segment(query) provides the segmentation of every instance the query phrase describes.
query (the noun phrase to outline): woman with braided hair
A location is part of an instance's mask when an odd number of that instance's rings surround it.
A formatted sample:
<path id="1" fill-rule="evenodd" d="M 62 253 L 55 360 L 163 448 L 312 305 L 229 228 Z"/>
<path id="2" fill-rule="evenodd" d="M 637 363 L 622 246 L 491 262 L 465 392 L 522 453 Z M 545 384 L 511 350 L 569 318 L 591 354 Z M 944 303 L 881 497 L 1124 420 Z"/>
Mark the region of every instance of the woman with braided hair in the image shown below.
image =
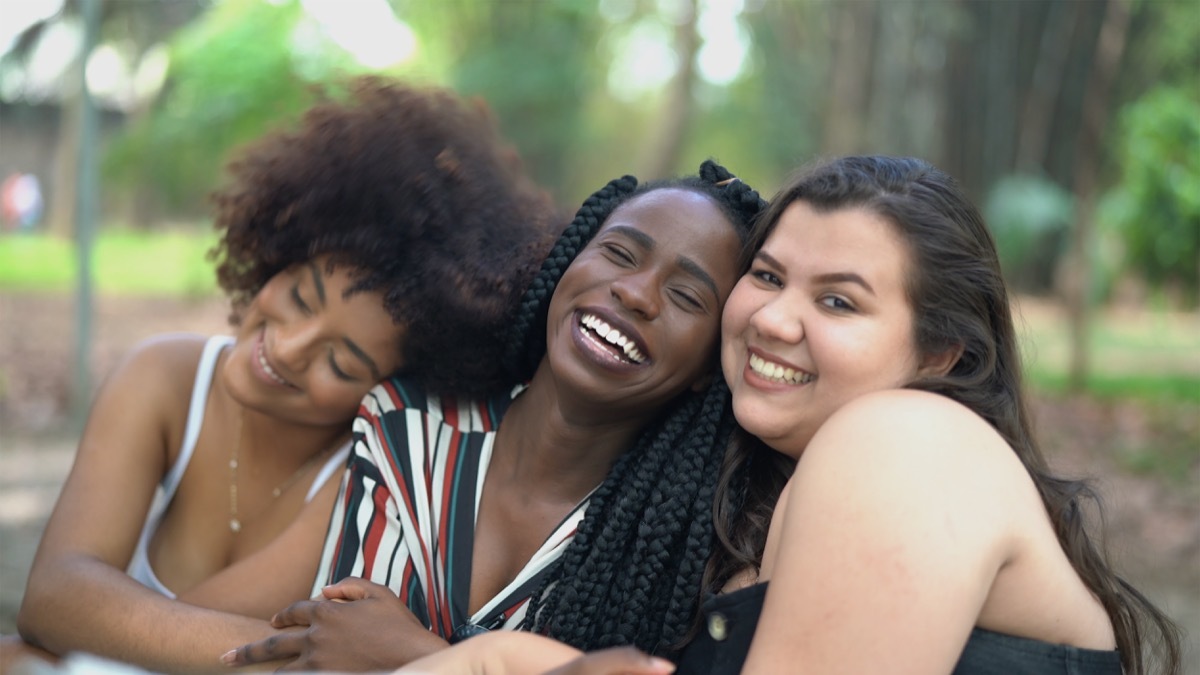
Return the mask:
<path id="1" fill-rule="evenodd" d="M 220 652 L 274 632 L 265 622 L 279 607 L 309 597 L 340 475 L 348 459 L 351 422 L 365 393 L 384 377 L 401 371 L 431 387 L 485 393 L 508 381 L 499 368 L 504 323 L 553 241 L 551 200 L 529 180 L 486 110 L 446 90 L 416 88 L 383 77 L 352 79 L 307 111 L 297 128 L 275 131 L 240 152 L 215 196 L 217 279 L 233 305 L 232 336 L 162 335 L 139 344 L 100 388 L 71 471 L 34 559 L 18 623 L 23 638 L 51 652 L 88 651 L 157 670 L 217 667 Z"/>
<path id="2" fill-rule="evenodd" d="M 871 156 L 838 158 L 801 172 L 780 192 L 755 226 L 753 261 L 724 306 L 721 364 L 748 453 L 732 453 L 733 478 L 720 489 L 746 494 L 767 487 L 752 484 L 743 464 L 765 451 L 795 459 L 795 468 L 777 499 L 760 555 L 739 565 L 714 559 L 717 595 L 703 602 L 703 631 L 683 649 L 677 671 L 686 675 L 797 672 L 826 674 L 891 673 L 977 675 L 1135 675 L 1180 673 L 1180 635 L 1174 623 L 1112 569 L 1085 517 L 1084 500 L 1095 498 L 1087 484 L 1055 475 L 1038 448 L 1023 395 L 1017 336 L 993 239 L 981 216 L 951 177 L 919 159 Z M 411 665 L 414 673 L 538 673 L 574 660 L 569 672 L 667 673 L 676 667 L 628 649 L 586 655 L 537 634 L 490 635 Z M 731 529 L 762 533 L 739 509 Z"/>
<path id="3" fill-rule="evenodd" d="M 506 363 L 523 385 L 484 400 L 432 395 L 409 380 L 395 377 L 371 391 L 356 422 L 351 470 L 339 498 L 322 563 L 323 601 L 298 602 L 274 617 L 275 627 L 309 626 L 226 654 L 231 666 L 294 657 L 291 667 L 331 671 L 391 668 L 484 630 L 520 627 L 544 633 L 585 650 L 632 644 L 648 651 L 668 652 L 684 637 L 697 606 L 704 568 L 713 546 L 711 502 L 733 420 L 715 360 L 721 308 L 740 271 L 739 260 L 749 225 L 764 204 L 755 192 L 713 162 L 705 162 L 698 176 L 641 185 L 631 176 L 614 180 L 585 201 L 537 274 L 514 318 Z"/>

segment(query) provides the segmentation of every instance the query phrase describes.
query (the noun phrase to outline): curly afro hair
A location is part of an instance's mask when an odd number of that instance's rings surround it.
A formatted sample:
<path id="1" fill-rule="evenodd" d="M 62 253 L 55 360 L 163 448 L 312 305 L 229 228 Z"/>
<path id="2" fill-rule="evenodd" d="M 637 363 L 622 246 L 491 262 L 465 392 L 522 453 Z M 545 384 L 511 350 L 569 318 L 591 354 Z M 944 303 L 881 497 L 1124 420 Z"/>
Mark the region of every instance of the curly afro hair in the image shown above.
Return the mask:
<path id="1" fill-rule="evenodd" d="M 418 88 L 378 76 L 347 80 L 344 90 L 321 92 L 319 102 L 305 113 L 296 131 L 276 131 L 245 148 L 228 167 L 229 181 L 214 193 L 215 225 L 222 237 L 209 256 L 217 262 L 218 283 L 232 300 L 232 321 L 272 276 L 291 266 L 327 255 L 329 266 L 349 268 L 357 281 L 350 292 L 379 291 L 394 322 L 407 328 L 405 341 L 397 347 L 409 373 L 435 391 L 486 392 L 505 382 L 499 370 L 505 321 L 539 266 L 554 237 L 552 200 L 524 173 L 517 153 L 501 139 L 487 109 L 445 90 Z"/>

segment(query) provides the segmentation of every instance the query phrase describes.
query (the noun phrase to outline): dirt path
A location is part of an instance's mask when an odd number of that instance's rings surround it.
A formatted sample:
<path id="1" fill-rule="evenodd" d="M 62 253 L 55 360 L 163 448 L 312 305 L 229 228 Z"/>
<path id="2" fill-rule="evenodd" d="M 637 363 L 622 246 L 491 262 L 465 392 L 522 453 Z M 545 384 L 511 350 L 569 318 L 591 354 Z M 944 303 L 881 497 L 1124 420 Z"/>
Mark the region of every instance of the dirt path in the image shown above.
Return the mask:
<path id="1" fill-rule="evenodd" d="M 1194 461 L 1180 468 L 1184 475 L 1170 481 L 1160 471 L 1142 475 L 1130 469 L 1139 453 L 1153 455 L 1153 448 L 1200 443 L 1200 415 L 1193 405 L 1166 409 L 1143 404 L 1040 397 L 1034 403 L 1039 432 L 1052 463 L 1071 474 L 1095 476 L 1106 500 L 1111 552 L 1127 575 L 1195 635 L 1200 637 L 1200 466 Z M 72 370 L 74 303 L 64 296 L 0 293 L 0 633 L 11 633 L 28 569 L 42 528 L 70 465 L 77 436 L 66 419 Z M 97 382 L 135 342 L 158 332 L 179 331 L 210 333 L 225 331 L 226 305 L 216 298 L 193 300 L 130 298 L 100 298 L 96 305 L 92 346 L 93 382 Z M 1194 639 L 1190 639 L 1187 672 L 1200 672 L 1200 650 Z"/>

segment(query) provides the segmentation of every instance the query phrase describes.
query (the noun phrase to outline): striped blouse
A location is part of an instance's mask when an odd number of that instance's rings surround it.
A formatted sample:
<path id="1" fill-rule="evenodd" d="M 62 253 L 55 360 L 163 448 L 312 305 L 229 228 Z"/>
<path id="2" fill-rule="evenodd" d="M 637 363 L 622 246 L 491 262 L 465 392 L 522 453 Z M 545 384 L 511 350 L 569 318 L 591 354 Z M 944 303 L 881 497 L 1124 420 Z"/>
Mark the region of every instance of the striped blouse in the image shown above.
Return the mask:
<path id="1" fill-rule="evenodd" d="M 475 522 L 497 428 L 512 401 L 525 389 L 524 385 L 486 400 L 463 400 L 436 396 L 405 378 L 392 378 L 375 387 L 364 400 L 354 423 L 353 450 L 334 510 L 313 595 L 324 585 L 353 575 L 387 586 L 436 634 L 449 640 L 455 629 L 468 622 L 488 628 L 516 629 L 524 617 L 527 602 L 551 565 L 571 542 L 586 507 L 586 498 L 559 524 L 514 580 L 473 615 L 468 615 Z"/>

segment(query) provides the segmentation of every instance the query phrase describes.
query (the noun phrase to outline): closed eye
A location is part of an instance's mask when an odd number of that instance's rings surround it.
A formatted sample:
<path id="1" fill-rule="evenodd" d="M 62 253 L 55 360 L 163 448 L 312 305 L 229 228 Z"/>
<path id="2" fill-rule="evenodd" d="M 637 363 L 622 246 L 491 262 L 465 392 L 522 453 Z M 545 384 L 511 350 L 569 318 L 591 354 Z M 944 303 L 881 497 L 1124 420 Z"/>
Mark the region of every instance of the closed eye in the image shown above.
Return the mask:
<path id="1" fill-rule="evenodd" d="M 620 246 L 610 243 L 605 243 L 602 248 L 608 256 L 618 263 L 628 266 L 634 265 L 636 261 L 632 254 L 626 249 Z"/>
<path id="2" fill-rule="evenodd" d="M 678 289 L 673 289 L 669 292 L 677 301 L 677 303 L 685 310 L 693 312 L 704 310 L 704 304 L 689 291 Z"/>
<path id="3" fill-rule="evenodd" d="M 359 379 L 347 373 L 339 367 L 334 357 L 332 348 L 328 353 L 328 362 L 331 369 L 338 379 L 349 382 L 357 382 Z"/>
<path id="4" fill-rule="evenodd" d="M 312 315 L 312 308 L 304 301 L 299 292 L 299 284 L 295 284 L 291 289 L 290 295 L 294 303 L 300 311 L 306 315 Z"/>

